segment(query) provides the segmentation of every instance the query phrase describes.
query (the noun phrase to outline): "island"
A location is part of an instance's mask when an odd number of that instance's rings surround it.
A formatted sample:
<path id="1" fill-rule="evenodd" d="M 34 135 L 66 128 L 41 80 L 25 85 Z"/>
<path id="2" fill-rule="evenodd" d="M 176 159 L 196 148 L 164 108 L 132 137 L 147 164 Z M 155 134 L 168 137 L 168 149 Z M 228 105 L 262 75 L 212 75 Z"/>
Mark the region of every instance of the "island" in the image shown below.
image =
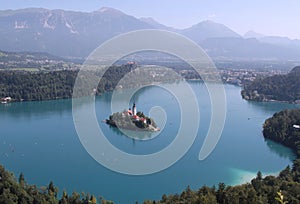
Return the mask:
<path id="1" fill-rule="evenodd" d="M 131 108 L 127 109 L 129 110 L 125 110 L 122 112 L 116 112 L 109 116 L 109 119 L 106 119 L 105 122 L 112 127 L 129 130 L 138 131 L 148 131 L 155 132 L 160 130 L 157 126 L 155 122 L 152 118 L 145 116 L 143 112 L 137 112 L 137 110 L 135 102 L 134 102 L 131 110 Z"/>

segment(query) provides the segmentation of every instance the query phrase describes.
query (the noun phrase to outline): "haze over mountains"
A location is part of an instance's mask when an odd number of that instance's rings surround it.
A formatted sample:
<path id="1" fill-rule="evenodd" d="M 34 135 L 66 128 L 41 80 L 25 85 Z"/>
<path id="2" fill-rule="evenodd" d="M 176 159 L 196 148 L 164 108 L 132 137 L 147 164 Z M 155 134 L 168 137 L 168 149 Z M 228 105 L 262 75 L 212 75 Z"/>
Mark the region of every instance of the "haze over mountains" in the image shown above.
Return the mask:
<path id="1" fill-rule="evenodd" d="M 300 40 L 293 40 L 281 37 L 268 37 L 251 32 L 243 37 L 224 25 L 209 21 L 203 21 L 198 24 L 186 29 L 176 29 L 161 24 L 150 18 L 137 18 L 126 14 L 118 10 L 111 8 L 105 8 L 92 12 L 81 12 L 58 10 L 51 10 L 39 8 L 28 8 L 30 9 L 0 11 L 0 50 L 11 51 L 32 51 L 45 52 L 64 57 L 71 57 L 84 58 L 103 42 L 117 35 L 135 30 L 144 29 L 161 29 L 176 32 L 184 35 L 190 38 L 203 47 L 211 57 L 225 59 L 272 59 L 295 60 L 300 59 Z"/>

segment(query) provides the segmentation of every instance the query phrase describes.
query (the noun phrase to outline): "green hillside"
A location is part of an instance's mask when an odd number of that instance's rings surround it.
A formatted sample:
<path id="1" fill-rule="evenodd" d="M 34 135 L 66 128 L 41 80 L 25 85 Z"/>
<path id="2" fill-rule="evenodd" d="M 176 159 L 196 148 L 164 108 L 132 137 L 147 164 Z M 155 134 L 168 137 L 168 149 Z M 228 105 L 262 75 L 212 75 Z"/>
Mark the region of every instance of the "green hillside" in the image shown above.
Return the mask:
<path id="1" fill-rule="evenodd" d="M 300 99 L 300 66 L 293 68 L 288 74 L 284 75 L 277 75 L 261 79 L 257 79 L 253 82 L 249 84 L 245 84 L 242 93 L 243 98 L 247 100 L 262 101 L 273 101 L 271 100 L 280 101 L 284 101 L 292 103 L 298 103 Z"/>

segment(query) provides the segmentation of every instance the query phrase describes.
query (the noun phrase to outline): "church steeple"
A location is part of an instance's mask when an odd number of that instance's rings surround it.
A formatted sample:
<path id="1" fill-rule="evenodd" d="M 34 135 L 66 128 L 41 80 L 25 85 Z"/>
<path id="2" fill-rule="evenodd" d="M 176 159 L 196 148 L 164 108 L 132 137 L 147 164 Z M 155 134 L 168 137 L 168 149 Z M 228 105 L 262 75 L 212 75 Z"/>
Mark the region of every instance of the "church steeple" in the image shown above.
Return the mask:
<path id="1" fill-rule="evenodd" d="M 136 110 L 136 106 L 134 101 L 132 109 L 133 113 L 133 115 L 136 115 L 137 111 Z"/>

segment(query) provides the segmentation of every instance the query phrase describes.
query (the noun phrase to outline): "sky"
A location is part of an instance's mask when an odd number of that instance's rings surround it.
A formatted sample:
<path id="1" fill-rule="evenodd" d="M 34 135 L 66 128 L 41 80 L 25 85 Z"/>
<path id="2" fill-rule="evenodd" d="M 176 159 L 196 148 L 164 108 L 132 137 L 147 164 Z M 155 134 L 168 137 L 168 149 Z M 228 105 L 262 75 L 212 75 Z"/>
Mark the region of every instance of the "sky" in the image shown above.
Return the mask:
<path id="1" fill-rule="evenodd" d="M 300 4 L 300 0 L 0 0 L 0 10 L 13 9 L 18 9 L 32 7 L 37 7 L 51 9 L 59 9 L 80 11 L 89 12 L 97 10 L 103 7 L 111 7 L 122 11 L 127 14 L 137 17 L 151 17 L 165 25 L 177 28 L 186 28 L 196 24 L 204 20 L 211 20 L 215 22 L 224 24 L 238 33 L 242 35 L 250 30 L 266 35 L 277 36 L 285 36 L 294 39 L 300 39 L 300 11 L 299 13 Z"/>

